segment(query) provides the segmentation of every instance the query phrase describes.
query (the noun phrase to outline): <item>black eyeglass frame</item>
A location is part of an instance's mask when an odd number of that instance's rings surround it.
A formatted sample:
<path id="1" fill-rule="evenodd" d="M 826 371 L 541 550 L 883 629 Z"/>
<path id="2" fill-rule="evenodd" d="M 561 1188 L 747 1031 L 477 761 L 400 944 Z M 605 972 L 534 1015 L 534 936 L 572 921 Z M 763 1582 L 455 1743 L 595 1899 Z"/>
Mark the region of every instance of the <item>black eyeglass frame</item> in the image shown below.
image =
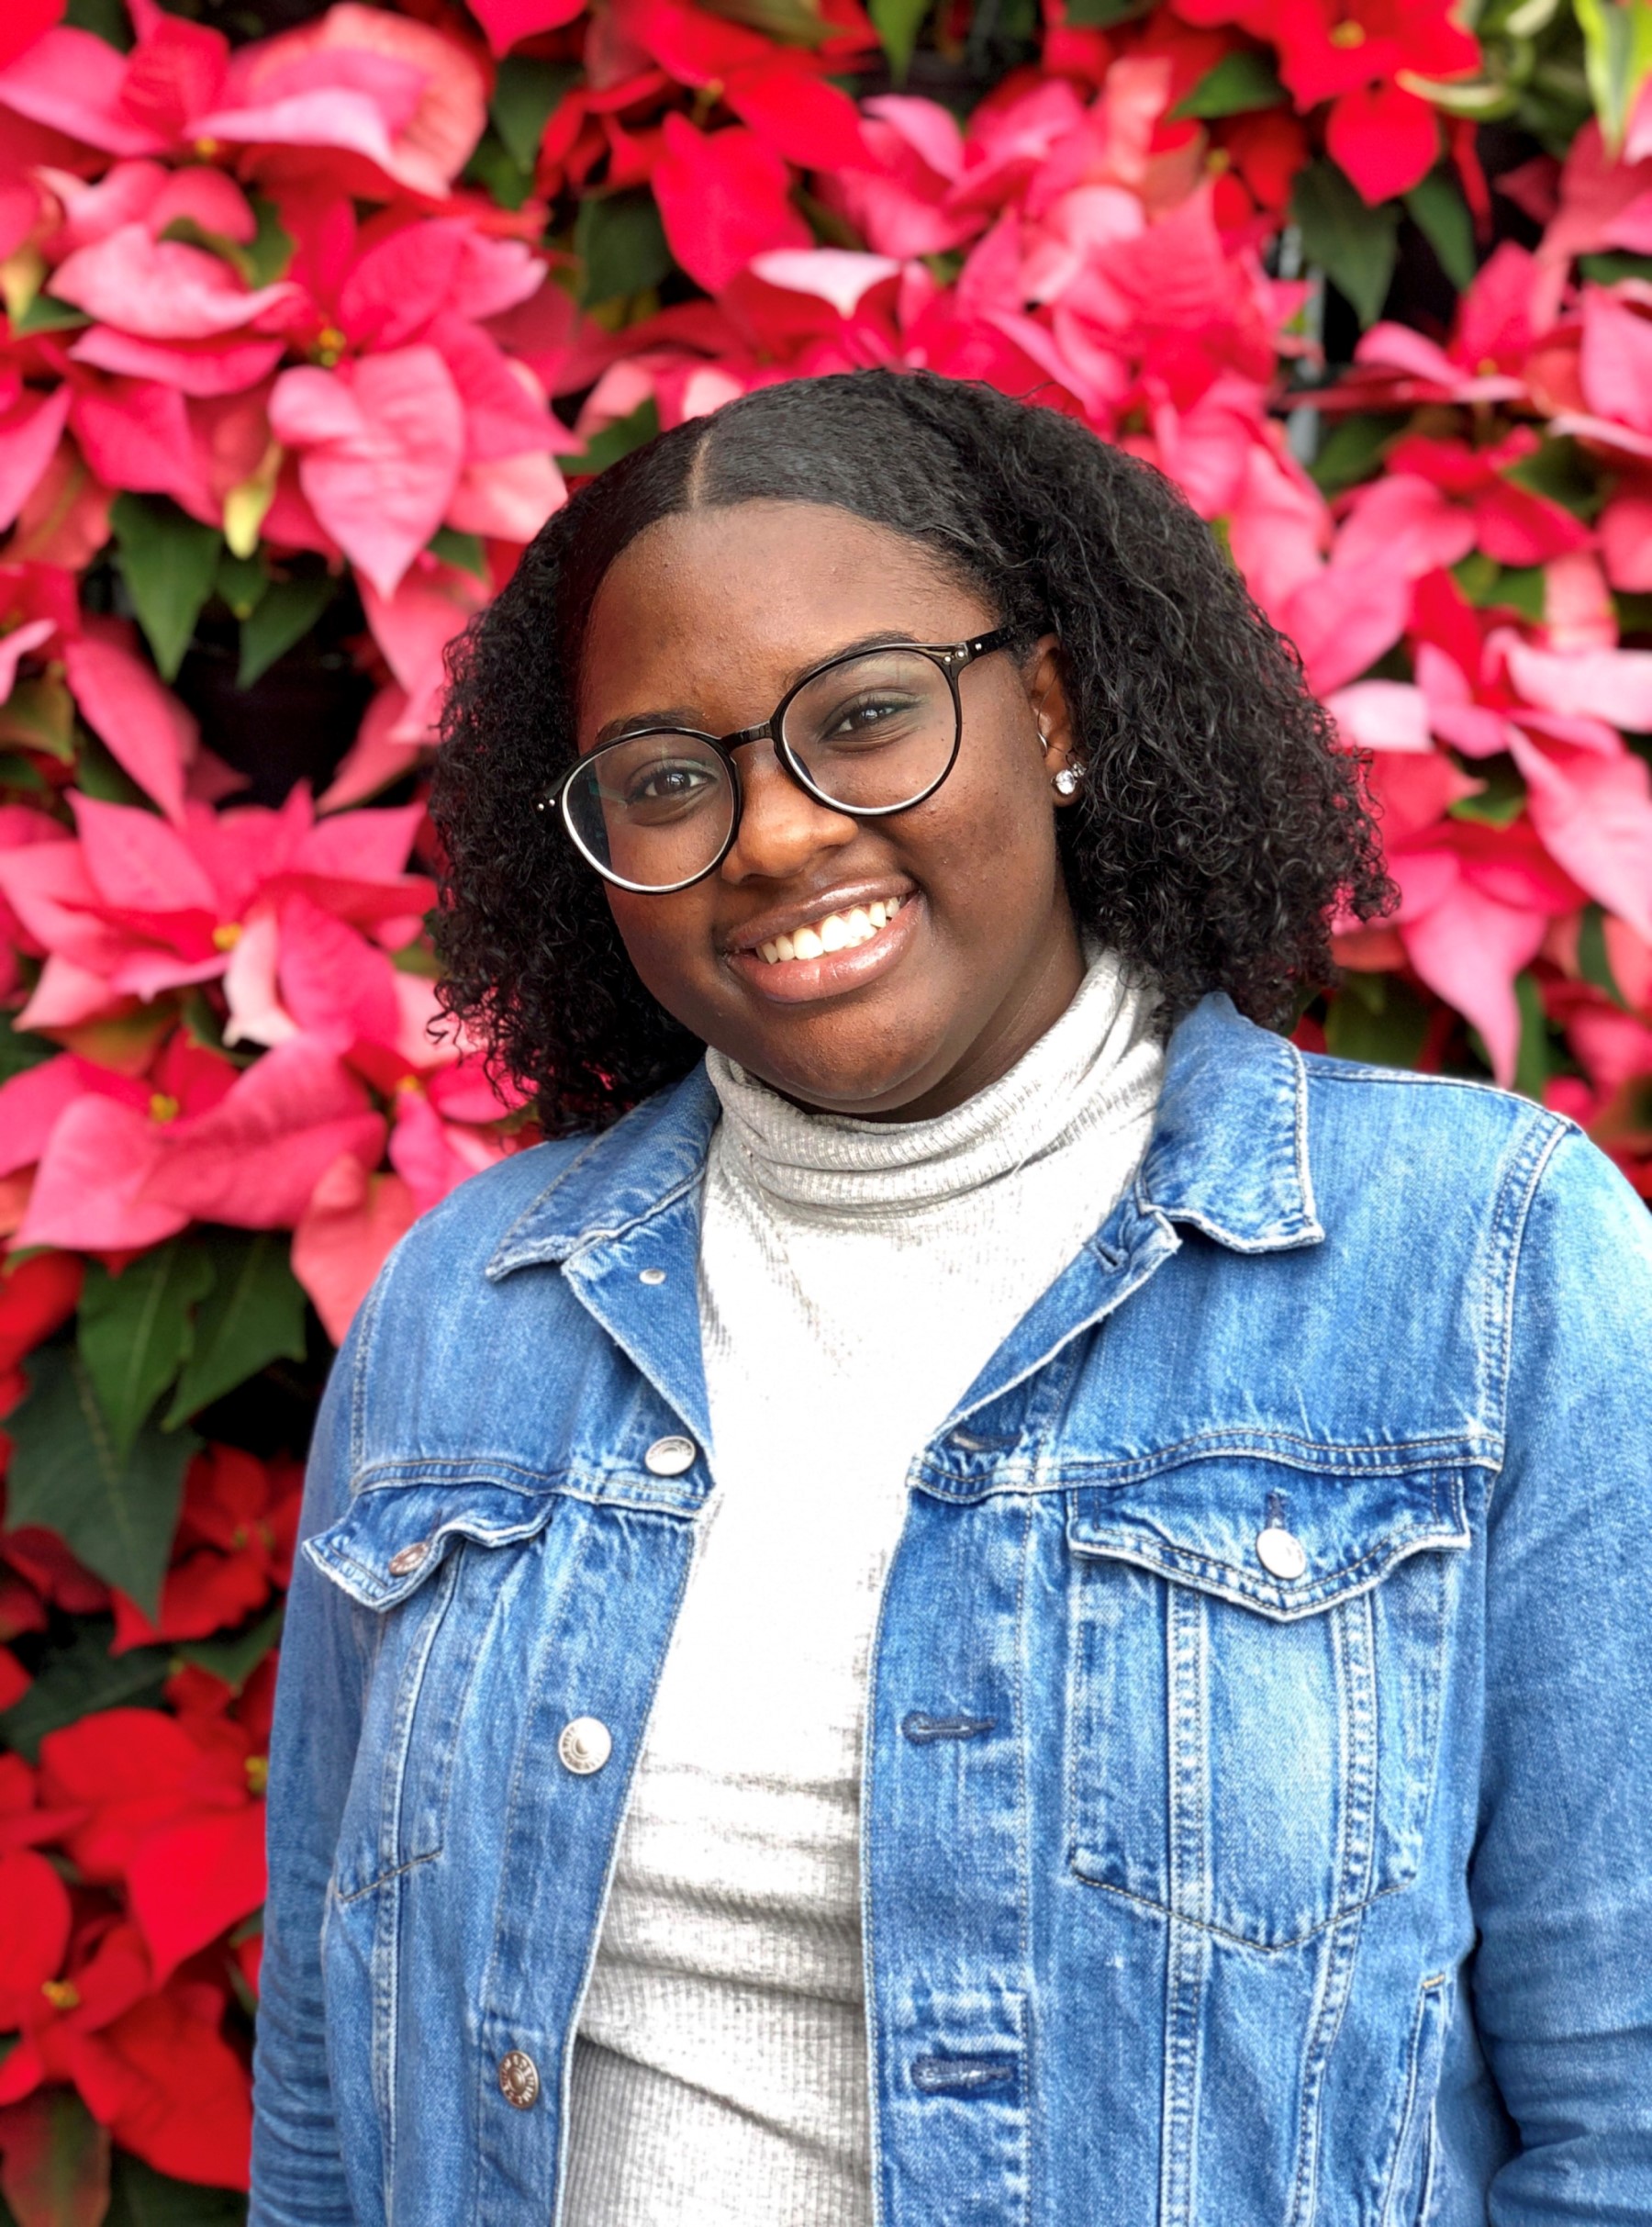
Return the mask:
<path id="1" fill-rule="evenodd" d="M 914 809 L 940 789 L 954 767 L 962 744 L 963 711 L 959 685 L 960 673 L 977 658 L 1010 645 L 1015 630 L 1001 627 L 959 643 L 942 646 L 897 641 L 843 651 L 809 669 L 789 688 L 767 721 L 721 736 L 668 723 L 631 730 L 579 757 L 539 806 L 541 811 L 554 806 L 571 841 L 583 858 L 608 882 L 636 894 L 674 894 L 716 873 L 735 844 L 743 816 L 745 793 L 734 751 L 760 741 L 771 741 L 781 767 L 802 790 L 827 810 L 857 819 L 879 819 Z M 954 711 L 954 741 L 945 765 L 932 781 L 912 797 L 893 805 L 852 810 L 817 787 L 784 736 L 785 714 L 800 692 L 833 669 L 878 654 L 883 649 L 923 655 L 937 666 L 947 681 Z M 573 782 L 603 755 L 653 734 L 680 735 L 712 747 L 726 765 L 735 801 L 729 832 L 715 857 L 696 874 L 667 885 L 640 884 L 623 878 L 592 856 L 575 827 L 567 801 Z"/>

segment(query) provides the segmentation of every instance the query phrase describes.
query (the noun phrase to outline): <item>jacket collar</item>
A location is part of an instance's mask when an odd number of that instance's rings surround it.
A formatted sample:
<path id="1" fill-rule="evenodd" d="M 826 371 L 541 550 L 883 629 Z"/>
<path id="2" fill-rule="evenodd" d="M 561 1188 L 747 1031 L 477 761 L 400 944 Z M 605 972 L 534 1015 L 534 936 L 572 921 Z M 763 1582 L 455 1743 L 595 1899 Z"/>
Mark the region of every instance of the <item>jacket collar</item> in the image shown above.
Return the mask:
<path id="1" fill-rule="evenodd" d="M 1139 1207 L 1192 1225 L 1239 1252 L 1263 1252 L 1318 1242 L 1325 1235 L 1315 1212 L 1309 1165 L 1306 1075 L 1301 1057 L 1290 1044 L 1243 1018 L 1223 993 L 1211 993 L 1189 1013 L 1170 1035 L 1160 1104 L 1135 1190 Z M 503 1236 L 486 1270 L 495 1281 L 528 1265 L 557 1262 L 619 1239 L 699 1186 L 720 1102 L 701 1063 L 678 1084 L 642 1104 L 580 1150 Z"/>
<path id="2" fill-rule="evenodd" d="M 1202 1000 L 1174 1030 L 1167 1046 L 1166 1078 L 1150 1142 L 1138 1176 L 1137 1195 L 1142 1206 L 1196 1227 L 1238 1252 L 1263 1252 L 1320 1242 L 1325 1234 L 1317 1217 L 1309 1161 L 1308 1088 L 1304 1061 L 1293 1045 L 1242 1017 L 1225 994 L 1214 992 Z"/>

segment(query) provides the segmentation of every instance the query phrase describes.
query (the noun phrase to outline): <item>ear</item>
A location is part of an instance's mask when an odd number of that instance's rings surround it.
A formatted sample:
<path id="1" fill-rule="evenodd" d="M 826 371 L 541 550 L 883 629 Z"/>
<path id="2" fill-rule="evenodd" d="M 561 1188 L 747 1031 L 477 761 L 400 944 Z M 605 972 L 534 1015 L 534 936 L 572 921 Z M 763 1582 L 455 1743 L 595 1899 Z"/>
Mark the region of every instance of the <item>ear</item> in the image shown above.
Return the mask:
<path id="1" fill-rule="evenodd" d="M 1077 747 L 1070 709 L 1063 678 L 1060 643 L 1055 634 L 1041 637 L 1022 672 L 1047 773 L 1052 781 L 1065 769 L 1082 767 L 1082 758 Z M 1071 794 L 1052 793 L 1056 808 L 1070 807 L 1078 794 L 1076 785 Z"/>

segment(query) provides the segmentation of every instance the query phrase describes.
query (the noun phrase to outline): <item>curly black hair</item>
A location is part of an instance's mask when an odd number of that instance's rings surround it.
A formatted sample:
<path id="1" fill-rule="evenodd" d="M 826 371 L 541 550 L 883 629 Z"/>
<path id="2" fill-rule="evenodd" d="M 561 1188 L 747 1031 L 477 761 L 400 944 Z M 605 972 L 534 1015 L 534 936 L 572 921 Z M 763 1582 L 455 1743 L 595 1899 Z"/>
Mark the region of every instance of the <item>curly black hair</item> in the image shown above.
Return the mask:
<path id="1" fill-rule="evenodd" d="M 1334 907 L 1370 920 L 1393 901 L 1362 793 L 1361 768 L 1306 687 L 1296 654 L 1263 616 L 1210 530 L 1164 476 L 1053 409 L 930 374 L 871 370 L 769 386 L 659 436 L 584 487 L 542 529 L 508 584 L 456 647 L 430 804 L 446 856 L 438 932 L 445 1007 L 482 1038 L 497 1068 L 533 1092 L 551 1133 L 601 1127 L 692 1066 L 702 1046 L 644 991 L 628 963 L 599 881 L 538 807 L 575 751 L 574 708 L 583 637 L 597 592 L 614 558 L 649 524 L 675 512 L 768 498 L 831 504 L 912 538 L 977 590 L 1024 644 L 1054 632 L 1088 776 L 1079 806 L 1058 815 L 1064 869 L 1079 924 L 1154 974 L 1173 1013 L 1216 988 L 1254 1018 L 1278 1026 L 1333 975 L 1329 920 Z"/>

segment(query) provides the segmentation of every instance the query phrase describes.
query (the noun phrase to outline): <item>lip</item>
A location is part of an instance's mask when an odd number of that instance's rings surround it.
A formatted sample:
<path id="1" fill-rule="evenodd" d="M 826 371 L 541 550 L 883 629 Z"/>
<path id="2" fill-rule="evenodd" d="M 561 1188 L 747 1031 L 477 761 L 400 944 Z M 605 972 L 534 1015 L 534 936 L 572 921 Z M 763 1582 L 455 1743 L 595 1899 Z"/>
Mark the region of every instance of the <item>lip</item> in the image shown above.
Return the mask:
<path id="1" fill-rule="evenodd" d="M 724 946 L 726 957 L 755 953 L 760 945 L 836 912 L 844 913 L 858 906 L 864 908 L 876 901 L 901 901 L 902 905 L 915 894 L 915 886 L 907 877 L 885 877 L 832 887 L 768 910 L 731 932 Z"/>
<path id="2" fill-rule="evenodd" d="M 743 984 L 768 1002 L 779 1004 L 796 1004 L 832 998 L 858 989 L 899 962 L 916 934 L 923 901 L 920 892 L 910 889 L 894 918 L 868 942 L 810 960 L 795 960 L 772 965 L 762 959 L 754 948 L 743 947 L 748 930 L 741 930 L 742 947 L 726 952 L 725 962 Z M 798 912 L 795 907 L 787 918 L 797 925 L 821 916 L 822 912 L 848 910 L 849 903 L 834 901 Z M 848 901 L 865 902 L 897 892 L 873 890 L 868 896 Z M 783 924 L 772 930 L 765 927 L 762 940 L 790 930 Z"/>

